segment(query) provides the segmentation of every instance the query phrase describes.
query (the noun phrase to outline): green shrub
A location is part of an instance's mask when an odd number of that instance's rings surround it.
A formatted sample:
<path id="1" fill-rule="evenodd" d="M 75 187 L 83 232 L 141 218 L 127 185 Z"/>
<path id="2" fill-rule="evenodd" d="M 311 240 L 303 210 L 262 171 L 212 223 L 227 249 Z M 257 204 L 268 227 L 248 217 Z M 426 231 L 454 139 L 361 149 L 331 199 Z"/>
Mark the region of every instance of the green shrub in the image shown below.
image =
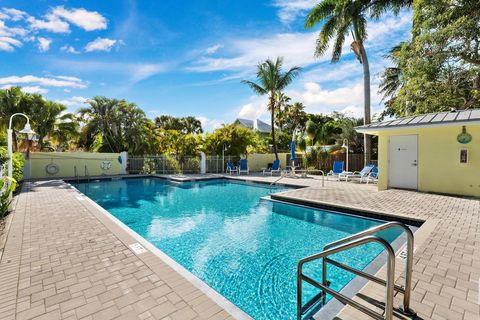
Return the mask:
<path id="1" fill-rule="evenodd" d="M 200 159 L 197 157 L 192 157 L 185 160 L 183 167 L 183 173 L 199 173 L 200 171 Z"/>
<path id="2" fill-rule="evenodd" d="M 168 155 L 165 156 L 166 166 L 166 170 L 167 172 L 171 171 L 176 174 L 182 173 L 181 172 L 181 167 L 179 161 L 173 157 Z"/>
<path id="3" fill-rule="evenodd" d="M 12 170 L 13 178 L 17 181 L 21 181 L 23 178 L 23 172 L 25 160 L 22 154 L 20 153 L 14 153 L 13 156 L 12 162 L 13 166 Z M 7 167 L 8 157 L 8 152 L 6 147 L 0 147 L 0 165 L 4 165 L 6 171 Z"/>
<path id="4" fill-rule="evenodd" d="M 8 208 L 10 203 L 9 197 L 11 193 L 15 190 L 16 186 L 16 182 L 14 179 L 5 176 L 1 179 L 0 180 L 0 218 L 1 218 L 8 212 Z"/>

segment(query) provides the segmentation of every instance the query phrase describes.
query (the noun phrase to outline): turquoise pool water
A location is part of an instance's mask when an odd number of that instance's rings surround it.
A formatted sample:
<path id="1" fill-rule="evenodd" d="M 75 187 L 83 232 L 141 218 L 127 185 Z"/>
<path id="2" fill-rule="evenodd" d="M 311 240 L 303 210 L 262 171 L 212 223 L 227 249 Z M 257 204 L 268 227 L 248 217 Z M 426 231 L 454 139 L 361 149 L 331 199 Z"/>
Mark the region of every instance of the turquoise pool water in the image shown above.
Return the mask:
<path id="1" fill-rule="evenodd" d="M 295 319 L 296 297 L 296 268 L 299 259 L 321 251 L 326 244 L 382 223 L 381 221 L 362 218 L 326 211 L 262 200 L 269 192 L 269 186 L 217 180 L 205 182 L 174 183 L 159 179 L 128 179 L 74 184 L 77 188 L 135 231 L 254 318 L 261 320 Z M 373 244 L 337 254 L 334 259 L 361 269 L 367 266 L 381 251 L 380 245 Z M 353 278 L 351 274 L 329 265 L 329 279 L 334 289 L 339 290 Z M 321 262 L 308 264 L 304 273 L 321 280 Z M 391 230 L 381 235 L 391 242 L 399 235 L 400 231 Z M 315 289 L 306 285 L 305 292 L 307 297 L 316 293 Z"/>

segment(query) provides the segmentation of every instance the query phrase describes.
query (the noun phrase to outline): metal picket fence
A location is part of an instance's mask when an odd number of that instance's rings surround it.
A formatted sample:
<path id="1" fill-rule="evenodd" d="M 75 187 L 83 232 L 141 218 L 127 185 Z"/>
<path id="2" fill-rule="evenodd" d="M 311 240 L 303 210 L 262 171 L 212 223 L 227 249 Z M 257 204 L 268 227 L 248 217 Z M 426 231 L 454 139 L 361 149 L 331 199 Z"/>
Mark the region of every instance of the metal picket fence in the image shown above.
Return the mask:
<path id="1" fill-rule="evenodd" d="M 129 155 L 127 159 L 127 172 L 130 174 L 161 174 L 200 173 L 200 157 L 185 157 L 179 161 L 174 156 L 158 155 Z"/>
<path id="2" fill-rule="evenodd" d="M 240 157 L 236 156 L 207 156 L 206 159 L 206 173 L 223 173 L 226 167 L 227 162 L 232 162 L 236 164 L 237 164 L 240 159 Z"/>

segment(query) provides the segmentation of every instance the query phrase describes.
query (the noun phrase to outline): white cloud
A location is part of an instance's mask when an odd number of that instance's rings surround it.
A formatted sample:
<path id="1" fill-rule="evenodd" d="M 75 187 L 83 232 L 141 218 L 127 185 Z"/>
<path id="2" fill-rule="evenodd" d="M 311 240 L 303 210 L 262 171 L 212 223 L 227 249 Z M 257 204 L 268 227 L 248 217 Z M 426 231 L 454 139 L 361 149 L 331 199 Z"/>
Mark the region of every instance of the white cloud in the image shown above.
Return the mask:
<path id="1" fill-rule="evenodd" d="M 88 98 L 87 98 L 80 96 L 73 96 L 71 97 L 66 99 L 56 100 L 56 102 L 60 103 L 70 108 L 77 108 L 84 107 L 86 102 L 88 101 Z"/>
<path id="2" fill-rule="evenodd" d="M 312 9 L 315 5 L 319 3 L 319 0 L 276 0 L 273 5 L 279 8 L 278 16 L 283 23 L 289 23 L 293 21 L 298 17 L 305 14 L 307 10 Z"/>
<path id="3" fill-rule="evenodd" d="M 274 59 L 278 56 L 284 56 L 285 67 L 290 67 L 295 65 L 306 67 L 331 60 L 331 45 L 323 56 L 319 58 L 314 57 L 315 46 L 318 35 L 318 31 L 312 32 L 303 32 L 279 33 L 259 38 L 233 39 L 229 40 L 225 45 L 226 56 L 220 57 L 212 57 L 205 55 L 197 59 L 193 65 L 186 70 L 200 72 L 225 71 L 230 71 L 236 73 L 242 72 L 244 77 L 247 70 L 253 75 L 257 64 L 268 58 Z M 411 23 L 411 12 L 402 12 L 399 16 L 395 17 L 390 15 L 379 21 L 369 21 L 368 28 L 369 35 L 366 45 L 368 53 L 372 53 L 370 49 L 377 49 L 378 43 L 383 43 L 383 49 L 386 42 L 391 43 L 393 37 L 396 39 L 408 36 Z M 344 59 L 352 58 L 353 54 L 350 49 L 351 37 L 347 36 L 343 48 Z"/>
<path id="4" fill-rule="evenodd" d="M 4 21 L 0 20 L 0 36 L 19 36 L 23 37 L 27 35 L 28 31 L 26 29 L 18 27 L 10 27 L 6 26 Z"/>
<path id="5" fill-rule="evenodd" d="M 266 118 L 268 115 L 267 105 L 268 101 L 266 96 L 251 96 L 246 104 L 242 105 L 239 109 L 237 116 L 239 118 L 252 119 L 250 120 L 261 118 Z"/>
<path id="6" fill-rule="evenodd" d="M 31 75 L 24 76 L 12 76 L 0 78 L 0 85 L 8 84 L 19 85 L 29 85 L 33 84 L 45 86 L 50 87 L 59 87 L 80 88 L 84 88 L 87 86 L 82 80 L 77 78 L 71 77 L 71 79 L 64 79 L 57 77 L 39 77 Z"/>
<path id="7" fill-rule="evenodd" d="M 205 51 L 207 54 L 213 54 L 217 52 L 217 51 L 223 47 L 224 46 L 220 44 L 216 44 L 212 46 L 207 48 Z"/>
<path id="8" fill-rule="evenodd" d="M 74 72 L 104 72 L 113 75 L 119 75 L 126 81 L 130 80 L 129 85 L 145 79 L 157 74 L 171 70 L 174 64 L 156 63 L 142 63 L 140 62 L 136 63 L 109 61 L 87 60 L 78 61 L 71 59 L 58 59 L 53 63 L 58 67 Z M 101 82 L 100 85 L 104 85 Z"/>
<path id="9" fill-rule="evenodd" d="M 230 52 L 234 52 L 234 56 L 227 58 L 224 57 L 214 58 L 206 56 L 199 59 L 197 64 L 188 68 L 189 70 L 201 72 L 220 71 L 224 70 L 231 71 L 242 71 L 247 68 L 254 69 L 259 62 L 263 61 L 269 57 L 273 59 L 279 56 L 285 56 L 284 62 L 286 66 L 311 64 L 315 62 L 313 54 L 316 36 L 316 33 L 280 33 L 268 37 L 247 39 L 238 39 L 234 40 L 226 46 Z"/>
<path id="10" fill-rule="evenodd" d="M 201 122 L 202 126 L 202 127 L 206 132 L 210 132 L 221 127 L 221 126 L 226 122 L 218 119 L 210 119 L 206 117 L 202 116 L 196 116 L 197 119 Z"/>
<path id="11" fill-rule="evenodd" d="M 93 41 L 89 42 L 85 47 L 85 51 L 87 52 L 98 51 L 110 51 L 112 48 L 117 42 L 117 40 L 110 39 L 106 38 L 101 38 L 99 37 Z"/>
<path id="12" fill-rule="evenodd" d="M 55 33 L 69 33 L 70 31 L 68 23 L 62 20 L 57 16 L 52 14 L 48 14 L 45 16 L 45 20 L 35 18 L 31 16 L 28 17 L 27 20 L 29 23 L 31 28 L 35 30 L 44 30 L 49 31 Z"/>
<path id="13" fill-rule="evenodd" d="M 19 40 L 9 37 L 0 37 L 0 51 L 5 51 L 10 52 L 14 51 L 16 47 L 20 47 L 23 45 L 22 44 Z"/>
<path id="14" fill-rule="evenodd" d="M 131 77 L 132 81 L 137 82 L 148 78 L 163 71 L 165 71 L 165 66 L 161 64 L 139 64 L 135 67 L 133 67 L 132 73 Z"/>
<path id="15" fill-rule="evenodd" d="M 305 83 L 302 90 L 289 90 L 285 93 L 295 101 L 301 101 L 307 106 L 307 112 L 318 113 L 328 113 L 334 110 L 349 108 L 348 110 L 356 110 L 354 108 L 363 108 L 364 94 L 362 79 L 358 79 L 353 83 L 337 88 L 327 89 L 316 83 L 312 82 Z M 372 105 L 380 103 L 380 96 L 372 90 L 371 103 Z"/>
<path id="16" fill-rule="evenodd" d="M 107 28 L 107 22 L 106 18 L 99 13 L 95 11 L 88 11 L 84 8 L 70 9 L 66 9 L 62 6 L 59 6 L 53 9 L 52 14 L 58 17 L 60 17 L 73 24 L 87 31 L 99 30 L 103 30 Z"/>
<path id="17" fill-rule="evenodd" d="M 13 21 L 19 21 L 29 15 L 26 12 L 12 8 L 3 8 L 2 11 L 3 15 L 1 16 L 0 17 L 4 17 L 5 19 L 9 19 Z"/>
<path id="18" fill-rule="evenodd" d="M 76 50 L 73 46 L 67 45 L 65 45 L 61 47 L 60 50 L 64 52 L 75 54 L 79 54 L 80 52 Z"/>
<path id="19" fill-rule="evenodd" d="M 48 89 L 40 87 L 41 86 L 23 86 L 22 88 L 21 86 L 21 91 L 23 91 L 25 93 L 34 93 L 43 94 L 48 93 Z M 7 85 L 3 85 L 0 89 L 7 89 L 12 87 L 15 85 L 9 84 L 5 84 Z"/>
<path id="20" fill-rule="evenodd" d="M 52 42 L 52 41 L 53 40 L 41 37 L 40 37 L 37 38 L 38 42 L 38 45 L 37 45 L 40 52 L 44 52 L 48 51 Z"/>

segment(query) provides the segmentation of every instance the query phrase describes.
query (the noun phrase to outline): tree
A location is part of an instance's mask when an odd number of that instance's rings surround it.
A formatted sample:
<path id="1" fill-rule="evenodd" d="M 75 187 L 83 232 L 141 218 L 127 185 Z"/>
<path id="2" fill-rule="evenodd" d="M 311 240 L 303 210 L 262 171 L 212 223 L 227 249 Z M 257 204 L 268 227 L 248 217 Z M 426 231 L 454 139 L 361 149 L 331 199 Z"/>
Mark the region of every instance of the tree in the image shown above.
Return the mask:
<path id="1" fill-rule="evenodd" d="M 332 63 L 338 62 L 342 54 L 343 45 L 348 34 L 352 35 L 353 41 L 350 46 L 352 50 L 363 67 L 364 97 L 364 124 L 369 124 L 371 120 L 370 75 L 368 57 L 364 46 L 364 42 L 367 36 L 366 28 L 367 24 L 367 17 L 378 18 L 390 8 L 396 15 L 402 7 L 411 5 L 413 0 L 323 0 L 318 4 L 308 13 L 305 24 L 305 28 L 312 28 L 318 24 L 323 23 L 317 42 L 315 52 L 315 56 L 319 57 L 325 54 L 329 46 L 329 42 L 333 39 Z M 371 156 L 371 136 L 364 134 L 365 154 L 364 152 L 365 163 L 369 163 Z"/>
<path id="2" fill-rule="evenodd" d="M 39 94 L 34 94 L 30 95 L 27 95 L 24 100 L 28 104 L 28 108 L 33 130 L 38 136 L 38 145 L 40 150 L 43 148 L 45 139 L 49 134 L 54 132 L 55 128 L 60 116 L 67 108 L 63 105 L 52 101 L 46 100 Z"/>
<path id="3" fill-rule="evenodd" d="M 394 102 L 395 98 L 399 91 L 402 87 L 404 83 L 404 79 L 401 66 L 400 67 L 399 56 L 402 46 L 406 43 L 402 42 L 392 48 L 391 48 L 388 54 L 383 57 L 388 58 L 393 64 L 393 66 L 387 67 L 382 74 L 381 79 L 379 86 L 379 93 L 383 95 L 382 99 L 387 107 L 387 111 L 382 113 L 382 116 L 389 115 L 394 115 L 390 113 L 389 106 Z"/>
<path id="4" fill-rule="evenodd" d="M 307 120 L 307 113 L 303 110 L 305 110 L 305 106 L 300 102 L 295 102 L 295 103 L 288 105 L 284 111 L 285 115 L 285 129 L 290 132 L 293 132 L 297 128 L 302 131 Z"/>
<path id="5" fill-rule="evenodd" d="M 248 128 L 241 127 L 233 124 L 225 125 L 225 123 L 222 127 L 215 130 L 210 134 L 206 133 L 204 141 L 206 154 L 217 155 L 222 154 L 224 146 L 226 155 L 236 156 L 245 155 L 253 151 L 262 152 L 266 151 L 267 148 L 263 140 L 257 132 L 254 132 Z"/>
<path id="6" fill-rule="evenodd" d="M 12 87 L 6 89 L 0 90 L 0 127 L 4 130 L 8 129 L 10 117 L 14 114 L 20 112 L 25 113 L 23 101 L 25 96 L 20 87 Z M 15 130 L 21 130 L 25 124 L 25 119 L 22 117 L 14 117 L 12 124 L 13 133 L 12 134 L 13 150 L 16 151 L 18 150 L 17 138 Z"/>
<path id="7" fill-rule="evenodd" d="M 256 93 L 260 95 L 268 95 L 268 109 L 271 113 L 271 135 L 273 147 L 276 159 L 279 160 L 275 138 L 275 117 L 277 106 L 276 100 L 277 94 L 286 88 L 300 72 L 301 68 L 296 66 L 291 68 L 286 72 L 282 72 L 283 58 L 278 57 L 275 61 L 268 59 L 264 62 L 259 64 L 257 67 L 257 79 L 258 83 L 252 82 L 254 81 L 243 80 L 242 83 L 246 84 Z"/>
<path id="8" fill-rule="evenodd" d="M 480 8 L 477 1 L 461 0 L 453 2 L 448 0 L 417 0 L 414 5 L 414 24 L 412 30 L 412 40 L 402 45 L 397 57 L 398 65 L 401 70 L 402 86 L 394 95 L 386 106 L 386 115 L 404 116 L 414 114 L 480 107 L 480 30 L 478 22 L 480 18 Z"/>
<path id="9" fill-rule="evenodd" d="M 155 118 L 155 128 L 162 128 L 166 130 L 175 130 L 183 132 L 185 134 L 199 134 L 203 132 L 201 121 L 196 118 L 192 116 L 182 117 L 175 117 L 168 115 L 162 115 Z"/>
<path id="10" fill-rule="evenodd" d="M 97 151 L 114 152 L 118 152 L 127 151 L 133 154 L 141 154 L 150 152 L 154 148 L 156 141 L 153 137 L 154 125 L 146 117 L 144 112 L 133 103 L 129 103 L 124 100 L 110 99 L 98 96 L 88 101 L 90 107 L 80 109 L 79 112 L 82 120 L 85 124 L 82 130 L 82 137 L 81 145 L 83 145 L 88 149 L 92 149 Z"/>
<path id="11" fill-rule="evenodd" d="M 280 91 L 276 93 L 276 103 L 277 107 L 276 118 L 275 122 L 278 127 L 280 131 L 283 131 L 285 123 L 286 123 L 287 119 L 286 110 L 288 109 L 291 98 L 287 96 L 282 92 L 281 93 Z"/>
<path id="12" fill-rule="evenodd" d="M 367 54 L 364 45 L 364 40 L 367 38 L 366 27 L 367 22 L 365 13 L 367 9 L 368 1 L 340 0 L 342 1 L 324 0 L 312 9 L 308 14 L 305 25 L 307 28 L 311 28 L 321 22 L 324 22 L 318 38 L 315 53 L 317 57 L 322 56 L 327 50 L 330 40 L 334 38 L 332 57 L 332 62 L 335 63 L 339 61 L 342 53 L 342 49 L 346 36 L 351 32 L 353 39 L 351 47 L 359 61 L 363 67 L 364 89 L 364 124 L 370 124 L 370 102 L 370 72 Z M 369 163 L 371 156 L 371 136 L 364 134 L 365 154 L 365 163 Z"/>

